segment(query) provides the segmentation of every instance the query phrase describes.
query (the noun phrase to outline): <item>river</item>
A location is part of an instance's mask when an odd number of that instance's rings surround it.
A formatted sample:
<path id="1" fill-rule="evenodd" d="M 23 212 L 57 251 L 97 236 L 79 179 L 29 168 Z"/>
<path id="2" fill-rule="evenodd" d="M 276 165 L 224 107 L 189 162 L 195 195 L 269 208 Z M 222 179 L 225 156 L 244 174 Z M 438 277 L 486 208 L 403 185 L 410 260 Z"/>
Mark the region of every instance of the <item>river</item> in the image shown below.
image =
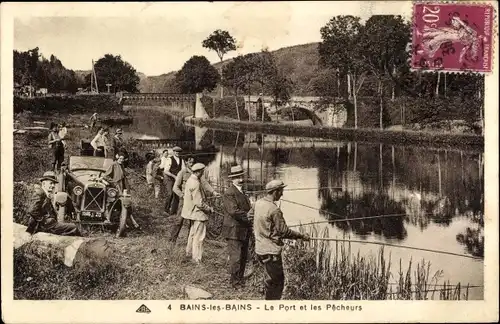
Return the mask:
<path id="1" fill-rule="evenodd" d="M 395 215 L 382 218 L 330 223 L 326 222 L 315 225 L 320 229 L 327 227 L 330 237 L 386 243 L 483 257 L 482 237 L 484 233 L 483 213 L 484 207 L 483 169 L 483 152 L 439 148 L 395 146 L 377 143 L 357 143 L 305 138 L 289 138 L 281 136 L 237 133 L 190 127 L 164 116 L 137 113 L 132 124 L 123 128 L 126 134 L 136 138 L 164 139 L 189 141 L 198 161 L 207 164 L 207 175 L 216 183 L 220 183 L 231 164 L 240 163 L 247 171 L 247 175 L 258 183 L 265 183 L 274 178 L 280 178 L 288 185 L 279 204 L 289 225 L 346 218 L 358 218 L 382 215 Z M 391 254 L 393 276 L 398 273 L 400 258 L 405 269 L 411 258 L 414 264 L 424 259 L 431 264 L 431 276 L 441 269 L 439 284 L 446 282 L 483 286 L 483 260 L 387 246 L 384 251 Z M 363 254 L 377 252 L 381 246 L 352 242 L 352 249 Z M 469 288 L 469 299 L 483 299 L 483 288 Z"/>

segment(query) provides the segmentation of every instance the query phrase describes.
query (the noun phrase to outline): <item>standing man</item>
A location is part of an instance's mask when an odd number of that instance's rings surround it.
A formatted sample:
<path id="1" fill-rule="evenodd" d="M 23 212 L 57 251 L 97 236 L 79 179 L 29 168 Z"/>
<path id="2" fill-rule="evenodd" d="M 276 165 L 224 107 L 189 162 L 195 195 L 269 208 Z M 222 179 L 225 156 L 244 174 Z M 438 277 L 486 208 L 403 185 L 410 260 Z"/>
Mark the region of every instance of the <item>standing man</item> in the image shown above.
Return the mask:
<path id="1" fill-rule="evenodd" d="M 116 156 L 121 150 L 125 152 L 124 147 L 123 132 L 121 128 L 117 128 L 119 129 L 116 129 L 114 137 L 112 139 L 113 152 L 113 156 Z M 128 156 L 124 157 L 127 158 L 127 157 Z"/>
<path id="2" fill-rule="evenodd" d="M 48 136 L 48 143 L 53 153 L 53 159 L 52 168 L 54 172 L 58 173 L 64 160 L 64 146 L 62 140 L 59 136 L 58 125 L 55 123 L 51 123 L 50 127 L 51 131 Z"/>
<path id="3" fill-rule="evenodd" d="M 229 258 L 229 262 L 230 282 L 233 287 L 237 289 L 243 285 L 243 280 L 248 254 L 249 240 L 251 225 L 247 215 L 251 208 L 250 202 L 247 196 L 242 191 L 244 169 L 239 165 L 232 167 L 228 176 L 232 181 L 232 183 L 224 194 L 223 201 L 225 212 L 222 234 L 227 239 Z"/>
<path id="4" fill-rule="evenodd" d="M 191 224 L 186 249 L 186 255 L 188 258 L 191 254 L 192 259 L 195 263 L 200 264 L 203 252 L 203 243 L 206 233 L 206 222 L 208 219 L 208 214 L 214 212 L 213 208 L 206 204 L 205 195 L 201 187 L 200 179 L 203 175 L 205 164 L 197 163 L 191 168 L 192 173 L 186 182 L 184 193 L 184 199 L 182 213 L 182 217 L 191 221 Z"/>
<path id="5" fill-rule="evenodd" d="M 96 111 L 90 118 L 90 127 L 92 131 L 93 129 L 94 128 L 96 124 L 98 119 Z"/>
<path id="6" fill-rule="evenodd" d="M 187 156 L 185 162 L 185 168 L 180 171 L 177 175 L 177 178 L 174 184 L 173 189 L 174 193 L 178 196 L 179 201 L 178 208 L 175 220 L 173 225 L 171 229 L 169 241 L 175 243 L 182 228 L 184 221 L 182 214 L 184 202 L 185 185 L 187 181 L 193 172 L 191 168 L 194 163 L 194 158 L 191 156 Z M 212 196 L 217 196 L 219 195 L 212 187 L 207 180 L 205 176 L 203 176 L 199 179 L 200 181 L 201 188 L 204 194 L 208 194 Z"/>
<path id="7" fill-rule="evenodd" d="M 104 133 L 105 131 L 103 127 L 100 127 L 97 133 L 93 139 L 90 144 L 94 149 L 94 156 L 105 157 L 106 145 L 106 141 L 104 137 Z"/>
<path id="8" fill-rule="evenodd" d="M 28 226 L 26 231 L 31 234 L 34 234 L 38 232 L 44 232 L 58 235 L 75 236 L 82 236 L 76 225 L 69 223 L 60 223 L 57 219 L 57 213 L 51 200 L 57 180 L 53 173 L 48 170 L 40 180 L 41 184 L 41 187 L 35 188 L 28 211 L 30 218 Z"/>
<path id="9" fill-rule="evenodd" d="M 266 184 L 266 196 L 256 201 L 254 209 L 254 222 L 253 220 L 255 239 L 255 252 L 266 273 L 265 286 L 265 300 L 277 300 L 281 299 L 283 289 L 285 280 L 281 255 L 283 244 L 283 239 L 302 239 L 306 241 L 310 239 L 308 235 L 291 230 L 286 224 L 281 210 L 274 202 L 279 200 L 283 194 L 283 188 L 287 186 L 280 180 L 273 180 Z"/>
<path id="10" fill-rule="evenodd" d="M 163 167 L 164 171 L 164 177 L 166 194 L 166 198 L 164 210 L 167 214 L 171 215 L 176 214 L 178 205 L 178 197 L 174 194 L 173 189 L 174 184 L 178 174 L 181 169 L 185 167 L 184 161 L 179 157 L 179 153 L 183 150 L 177 146 L 172 149 L 172 156 L 165 159 Z"/>

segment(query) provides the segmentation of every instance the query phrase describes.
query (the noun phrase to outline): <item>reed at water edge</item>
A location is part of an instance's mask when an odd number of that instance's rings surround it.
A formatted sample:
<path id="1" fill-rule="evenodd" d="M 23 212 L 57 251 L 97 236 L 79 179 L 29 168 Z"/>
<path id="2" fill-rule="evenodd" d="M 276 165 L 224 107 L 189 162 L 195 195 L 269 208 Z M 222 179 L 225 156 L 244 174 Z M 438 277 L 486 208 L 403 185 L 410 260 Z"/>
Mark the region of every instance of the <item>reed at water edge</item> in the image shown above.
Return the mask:
<path id="1" fill-rule="evenodd" d="M 433 299 L 450 300 L 468 300 L 469 287 L 459 284 L 453 285 L 448 282 L 438 283 L 443 271 L 438 271 L 431 276 L 431 264 L 423 260 L 415 265 L 411 260 L 405 267 L 400 259 L 398 274 L 393 276 L 391 272 L 391 255 L 387 257 L 383 247 L 369 256 L 361 256 L 359 252 L 355 253 L 349 242 L 336 242 L 321 240 L 313 240 L 309 242 L 298 240 L 286 244 L 284 254 L 284 263 L 287 281 L 284 295 L 285 299 L 326 300 L 425 300 Z M 313 237 L 329 238 L 328 229 L 320 232 L 315 226 L 307 231 Z M 305 227 L 300 227 L 300 232 L 305 232 Z"/>

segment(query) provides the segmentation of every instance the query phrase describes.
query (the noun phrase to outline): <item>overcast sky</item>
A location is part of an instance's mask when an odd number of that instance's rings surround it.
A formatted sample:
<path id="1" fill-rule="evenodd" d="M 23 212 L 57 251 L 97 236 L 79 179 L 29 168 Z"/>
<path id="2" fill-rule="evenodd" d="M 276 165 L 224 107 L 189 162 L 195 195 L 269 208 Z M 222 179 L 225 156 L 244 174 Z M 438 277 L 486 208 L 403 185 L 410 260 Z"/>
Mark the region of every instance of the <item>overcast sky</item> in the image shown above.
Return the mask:
<path id="1" fill-rule="evenodd" d="M 194 55 L 204 55 L 213 63 L 218 61 L 217 55 L 201 47 L 201 42 L 212 32 L 217 29 L 226 29 L 236 38 L 239 48 L 237 52 L 228 53 L 227 58 L 258 51 L 265 47 L 274 50 L 288 46 L 320 41 L 320 28 L 325 25 L 332 16 L 342 14 L 351 14 L 360 16 L 363 20 L 373 14 L 400 14 L 411 10 L 407 3 L 385 4 L 381 2 L 375 6 L 368 3 L 317 2 L 219 3 L 169 3 L 118 5 L 109 4 L 105 7 L 94 4 L 91 10 L 74 5 L 49 11 L 44 6 L 42 17 L 34 17 L 36 10 L 24 11 L 14 21 L 14 49 L 25 50 L 38 46 L 42 54 L 47 57 L 53 54 L 58 57 L 67 68 L 75 70 L 87 70 L 91 68 L 91 59 L 97 60 L 107 53 L 121 56 L 140 72 L 150 75 L 158 75 L 180 69 L 185 61 Z"/>

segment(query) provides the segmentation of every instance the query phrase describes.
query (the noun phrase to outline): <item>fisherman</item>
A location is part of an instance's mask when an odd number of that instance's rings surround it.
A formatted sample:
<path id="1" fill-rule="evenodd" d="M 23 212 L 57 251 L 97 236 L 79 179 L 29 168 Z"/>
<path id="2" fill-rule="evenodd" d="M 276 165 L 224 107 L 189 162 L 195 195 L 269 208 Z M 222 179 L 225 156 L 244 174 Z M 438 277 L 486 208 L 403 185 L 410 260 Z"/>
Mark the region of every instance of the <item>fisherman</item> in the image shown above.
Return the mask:
<path id="1" fill-rule="evenodd" d="M 60 223 L 57 219 L 57 214 L 52 199 L 55 186 L 58 181 L 52 171 L 48 171 L 39 179 L 41 183 L 41 187 L 35 188 L 28 211 L 28 214 L 30 218 L 27 230 L 28 233 L 33 234 L 40 232 L 44 232 L 58 235 L 73 236 L 82 236 L 77 226 L 71 223 Z"/>
<path id="2" fill-rule="evenodd" d="M 249 242 L 251 227 L 251 223 L 248 217 L 248 213 L 251 209 L 251 205 L 248 197 L 244 194 L 242 189 L 244 170 L 239 164 L 231 168 L 228 178 L 232 180 L 231 184 L 225 192 L 223 196 L 223 203 L 225 211 L 224 221 L 222 230 L 222 234 L 227 241 L 228 252 L 229 256 L 229 264 L 230 282 L 233 288 L 240 288 L 243 284 L 244 275 L 248 256 Z"/>
<path id="3" fill-rule="evenodd" d="M 48 136 L 48 142 L 49 146 L 52 150 L 54 159 L 52 164 L 52 168 L 55 172 L 59 172 L 59 171 L 64 160 L 64 146 L 61 139 L 59 135 L 58 125 L 55 123 L 51 123 L 50 128 L 51 131 Z"/>
<path id="4" fill-rule="evenodd" d="M 117 128 L 119 129 L 116 129 L 115 134 L 112 139 L 113 152 L 113 156 L 116 156 L 121 149 L 124 153 L 126 152 L 124 149 L 123 131 L 121 128 Z M 127 160 L 127 155 L 126 158 Z"/>
<path id="5" fill-rule="evenodd" d="M 280 208 L 274 203 L 283 196 L 283 189 L 287 186 L 280 180 L 272 180 L 265 185 L 266 196 L 256 201 L 254 208 L 254 218 L 253 223 L 255 239 L 255 252 L 259 261 L 263 266 L 266 272 L 265 285 L 265 300 L 277 300 L 281 299 L 285 279 L 281 255 L 283 244 L 283 239 L 301 239 L 307 241 L 311 240 L 309 235 L 300 233 L 292 230 L 287 226 Z"/>
<path id="6" fill-rule="evenodd" d="M 171 230 L 169 241 L 175 243 L 182 228 L 184 222 L 184 218 L 182 215 L 184 200 L 184 191 L 186 182 L 193 173 L 191 168 L 194 163 L 194 158 L 189 155 L 185 157 L 185 168 L 180 171 L 177 175 L 177 178 L 174 184 L 173 189 L 174 193 L 179 197 L 179 201 L 177 213 Z M 209 183 L 205 176 L 199 177 L 201 189 L 205 194 L 213 196 L 219 196 L 219 193 L 215 191 Z"/>
<path id="7" fill-rule="evenodd" d="M 176 146 L 172 150 L 172 155 L 164 160 L 164 165 L 162 166 L 164 171 L 164 175 L 165 189 L 166 193 L 164 210 L 168 215 L 172 215 L 176 214 L 178 207 L 178 197 L 173 192 L 173 188 L 177 175 L 181 169 L 185 167 L 185 162 L 179 157 L 179 153 L 183 150 L 180 147 Z"/>
<path id="8" fill-rule="evenodd" d="M 93 129 L 94 128 L 96 124 L 98 119 L 97 112 L 93 112 L 95 113 L 90 117 L 90 127 L 92 131 Z"/>
<path id="9" fill-rule="evenodd" d="M 204 173 L 205 165 L 201 163 L 195 163 L 191 169 L 192 173 L 186 182 L 184 190 L 182 216 L 184 218 L 190 220 L 190 229 L 186 249 L 186 257 L 191 256 L 192 260 L 197 264 L 201 263 L 203 251 L 203 243 L 206 233 L 206 222 L 208 218 L 207 214 L 213 213 L 215 211 L 206 202 L 206 198 L 201 186 L 200 180 Z"/>
<path id="10" fill-rule="evenodd" d="M 94 149 L 94 156 L 105 157 L 106 153 L 107 145 L 105 137 L 104 138 L 105 131 L 104 127 L 99 127 L 98 131 L 96 135 L 91 142 L 91 145 Z"/>

